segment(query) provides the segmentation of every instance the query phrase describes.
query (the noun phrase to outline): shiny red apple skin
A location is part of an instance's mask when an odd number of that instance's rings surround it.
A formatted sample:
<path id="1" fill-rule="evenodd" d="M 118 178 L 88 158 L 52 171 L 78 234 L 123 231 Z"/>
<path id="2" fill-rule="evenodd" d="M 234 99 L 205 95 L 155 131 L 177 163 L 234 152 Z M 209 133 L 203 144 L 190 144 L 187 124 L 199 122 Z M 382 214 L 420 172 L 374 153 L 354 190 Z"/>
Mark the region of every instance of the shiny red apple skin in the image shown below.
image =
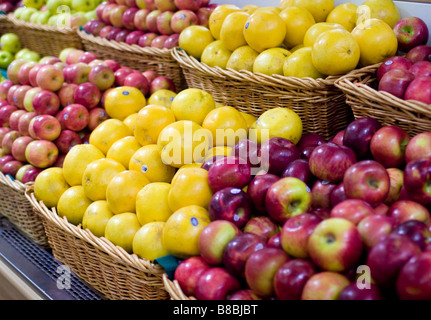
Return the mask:
<path id="1" fill-rule="evenodd" d="M 243 229 L 243 233 L 244 232 L 254 233 L 260 236 L 267 242 L 271 237 L 280 232 L 280 225 L 267 216 L 252 216 L 249 220 L 245 225 Z"/>
<path id="2" fill-rule="evenodd" d="M 423 250 L 425 250 L 426 246 L 431 242 L 431 233 L 427 226 L 424 222 L 417 220 L 409 220 L 404 222 L 397 226 L 394 230 L 395 233 L 407 235 L 407 236 Z"/>
<path id="3" fill-rule="evenodd" d="M 205 271 L 204 271 L 197 281 L 195 291 L 197 300 L 226 300 L 230 292 L 234 292 L 240 289 L 241 285 L 238 279 L 232 275 L 225 269 L 221 267 L 213 267 Z"/>
<path id="4" fill-rule="evenodd" d="M 280 242 L 283 249 L 291 256 L 297 258 L 309 258 L 308 249 L 308 240 L 310 236 L 316 227 L 323 219 L 318 216 L 314 214 L 308 213 L 305 213 L 292 217 L 284 223 L 280 232 Z"/>
<path id="5" fill-rule="evenodd" d="M 422 132 L 417 134 L 412 137 L 406 147 L 405 153 L 405 157 L 406 163 L 409 163 L 410 161 L 419 159 L 425 157 L 431 156 L 431 132 Z"/>
<path id="6" fill-rule="evenodd" d="M 182 261 L 175 270 L 174 274 L 174 278 L 179 284 L 184 294 L 188 296 L 195 296 L 196 283 L 200 276 L 207 270 L 212 267 L 201 257 L 199 256 L 194 256 Z"/>
<path id="7" fill-rule="evenodd" d="M 251 174 L 251 169 L 249 165 L 237 157 L 228 156 L 216 160 L 210 168 L 208 172 L 208 181 L 211 188 L 214 192 L 216 192 L 226 187 L 230 187 L 241 188 L 245 187 L 250 181 L 252 177 Z"/>
<path id="8" fill-rule="evenodd" d="M 293 143 L 289 140 L 284 138 L 278 137 L 274 137 L 269 139 L 262 144 L 260 149 L 261 165 L 263 169 L 267 170 L 267 172 L 277 175 L 281 175 L 287 165 L 292 161 L 300 158 L 300 151 L 298 147 Z"/>
<path id="9" fill-rule="evenodd" d="M 420 247 L 410 240 L 407 236 L 393 233 L 391 233 L 378 242 L 374 247 L 372 247 L 367 256 L 367 260 L 366 264 L 369 266 L 372 278 L 379 287 L 387 289 L 395 286 L 398 275 L 401 269 L 408 260 L 414 256 L 419 255 L 421 251 Z"/>
<path id="10" fill-rule="evenodd" d="M 295 177 L 301 180 L 309 186 L 312 186 L 316 180 L 310 170 L 309 163 L 308 159 L 301 159 L 303 158 L 294 160 L 288 164 L 284 170 L 281 175 L 282 178 L 287 177 Z"/>
<path id="11" fill-rule="evenodd" d="M 346 197 L 364 200 L 374 207 L 376 206 L 385 200 L 389 192 L 390 184 L 390 179 L 385 167 L 375 160 L 363 160 L 354 164 L 346 170 L 343 180 Z"/>
<path id="12" fill-rule="evenodd" d="M 333 190 L 331 193 L 330 198 L 331 204 L 331 208 L 335 206 L 339 203 L 347 199 L 344 188 L 344 183 L 342 182 L 340 182 Z"/>
<path id="13" fill-rule="evenodd" d="M 364 200 L 358 199 L 354 199 L 350 198 L 343 201 L 339 203 L 331 209 L 330 217 L 335 218 L 343 218 L 350 221 L 355 225 L 357 225 L 366 217 L 374 215 L 374 210 L 372 206 Z"/>
<path id="14" fill-rule="evenodd" d="M 311 188 L 311 206 L 314 208 L 331 208 L 331 195 L 333 191 L 337 186 L 337 184 L 335 183 L 331 183 L 327 181 L 317 180 L 313 185 Z"/>
<path id="15" fill-rule="evenodd" d="M 358 161 L 371 158 L 370 146 L 370 142 L 375 132 L 382 127 L 380 123 L 376 119 L 369 117 L 363 117 L 354 120 L 348 124 L 345 131 L 342 144 L 352 149 L 355 153 Z"/>
<path id="16" fill-rule="evenodd" d="M 326 271 L 322 271 L 316 273 L 311 276 L 305 284 L 301 296 L 301 300 L 337 300 L 340 294 L 345 287 L 349 285 L 349 279 L 345 276 L 339 273 L 335 272 Z"/>
<path id="17" fill-rule="evenodd" d="M 406 89 L 404 97 L 405 100 L 413 100 L 425 103 L 426 104 L 431 104 L 431 76 L 421 76 L 416 78 L 410 83 Z"/>
<path id="18" fill-rule="evenodd" d="M 431 204 L 431 190 L 429 186 L 431 179 L 431 158 L 427 157 L 411 161 L 405 166 L 404 171 L 404 186 L 410 197 L 414 200 L 426 206 L 427 205 Z"/>
<path id="19" fill-rule="evenodd" d="M 394 69 L 398 69 L 409 70 L 410 68 L 413 64 L 410 60 L 403 56 L 394 56 L 385 60 L 378 68 L 376 72 L 376 78 L 378 82 L 380 82 L 383 76 L 389 71 Z"/>
<path id="20" fill-rule="evenodd" d="M 415 75 L 411 71 L 402 69 L 394 69 L 387 72 L 382 78 L 379 82 L 378 87 L 378 91 L 384 91 L 389 93 L 400 99 L 404 99 L 406 90 L 410 83 L 415 79 Z"/>
<path id="21" fill-rule="evenodd" d="M 413 16 L 407 16 L 409 17 L 404 17 L 397 21 L 393 27 L 393 30 L 397 38 L 398 45 L 398 49 L 402 52 L 407 52 L 413 48 L 420 45 L 424 45 L 428 42 L 429 31 L 427 25 L 421 18 Z"/>
<path id="22" fill-rule="evenodd" d="M 256 210 L 261 213 L 266 213 L 265 203 L 265 199 L 266 193 L 270 186 L 274 183 L 281 179 L 279 178 L 281 177 L 268 173 L 260 175 L 254 176 L 248 185 L 247 191 Z"/>
<path id="23" fill-rule="evenodd" d="M 429 211 L 426 207 L 415 201 L 411 200 L 398 200 L 389 207 L 387 215 L 391 217 L 395 220 L 396 225 L 401 224 L 409 220 L 418 220 L 428 224 L 431 220 Z"/>
<path id="24" fill-rule="evenodd" d="M 369 288 L 365 287 L 366 288 L 359 288 L 356 282 L 351 283 L 342 290 L 337 300 L 353 300 L 357 301 L 362 300 L 384 300 L 384 299 L 378 287 L 374 284 L 369 284 Z"/>
<path id="25" fill-rule="evenodd" d="M 431 53 L 431 46 L 424 44 L 425 45 L 420 45 L 415 47 L 411 49 L 406 53 L 405 57 L 414 63 L 418 62 L 419 61 L 425 61 L 429 60 L 429 56 Z"/>
<path id="26" fill-rule="evenodd" d="M 357 161 L 356 156 L 353 151 L 353 150 L 345 146 L 341 146 L 330 142 L 315 147 L 312 152 L 309 159 L 310 172 L 318 179 L 335 183 L 342 181 L 346 170 Z"/>
<path id="27" fill-rule="evenodd" d="M 385 200 L 384 199 L 384 204 L 388 205 L 389 206 L 395 202 L 395 201 L 399 200 L 402 187 L 403 187 L 403 181 L 404 173 L 401 169 L 397 168 L 386 168 L 387 171 L 390 179 L 390 183 L 389 192 Z"/>
<path id="28" fill-rule="evenodd" d="M 431 300 L 431 279 L 430 275 L 431 265 L 431 252 L 424 252 L 419 255 L 412 258 L 405 264 L 401 270 L 396 283 L 398 297 L 402 300 Z"/>
<path id="29" fill-rule="evenodd" d="M 357 228 L 360 234 L 365 248 L 368 250 L 375 246 L 382 238 L 392 232 L 395 227 L 395 222 L 393 218 L 385 215 L 374 214 L 364 218 L 358 223 Z"/>

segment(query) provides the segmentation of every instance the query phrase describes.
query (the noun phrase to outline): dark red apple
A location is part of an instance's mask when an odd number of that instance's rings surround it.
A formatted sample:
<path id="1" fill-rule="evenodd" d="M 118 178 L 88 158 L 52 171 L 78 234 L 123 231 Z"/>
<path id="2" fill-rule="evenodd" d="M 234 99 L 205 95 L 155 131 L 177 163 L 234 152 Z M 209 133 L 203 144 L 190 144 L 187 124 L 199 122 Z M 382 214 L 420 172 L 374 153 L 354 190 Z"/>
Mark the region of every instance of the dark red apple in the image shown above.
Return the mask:
<path id="1" fill-rule="evenodd" d="M 205 271 L 204 271 L 197 281 L 195 290 L 196 294 L 196 298 L 199 300 L 226 300 L 229 294 L 236 291 L 240 289 L 241 285 L 238 279 L 232 275 L 225 269 L 221 267 L 213 267 Z"/>
<path id="2" fill-rule="evenodd" d="M 311 206 L 314 208 L 331 208 L 331 195 L 333 191 L 337 186 L 337 184 L 336 183 L 332 183 L 327 181 L 317 180 L 314 184 L 311 189 Z"/>
<path id="3" fill-rule="evenodd" d="M 226 187 L 214 193 L 210 201 L 208 210 L 211 221 L 220 220 L 226 220 L 232 222 L 239 228 L 244 227 L 251 217 L 253 209 L 250 197 L 246 192 L 238 188 Z"/>
<path id="4" fill-rule="evenodd" d="M 245 161 L 251 168 L 260 166 L 260 145 L 254 141 L 249 139 L 241 139 L 232 149 L 231 155 L 239 158 Z"/>
<path id="5" fill-rule="evenodd" d="M 431 53 L 431 46 L 424 44 L 425 45 L 420 45 L 413 48 L 409 50 L 405 56 L 408 59 L 414 63 L 418 62 L 419 61 L 429 61 L 429 56 Z"/>
<path id="6" fill-rule="evenodd" d="M 398 225 L 409 220 L 418 220 L 423 222 L 427 224 L 430 222 L 430 215 L 429 211 L 426 207 L 415 201 L 409 200 L 398 200 L 389 207 L 387 215 L 392 217 L 397 225 Z"/>
<path id="7" fill-rule="evenodd" d="M 347 199 L 344 188 L 344 184 L 345 183 L 341 182 L 333 189 L 331 195 L 330 194 L 331 203 L 331 207 L 333 207 L 337 205 L 339 203 Z"/>
<path id="8" fill-rule="evenodd" d="M 366 288 L 359 288 L 356 282 L 353 282 L 346 286 L 341 292 L 337 300 L 383 300 L 383 297 L 378 287 L 374 283 L 369 284 L 369 288 L 365 287 Z"/>
<path id="9" fill-rule="evenodd" d="M 406 89 L 415 78 L 415 75 L 411 71 L 402 69 L 393 69 L 384 74 L 384 75 L 379 82 L 378 86 L 378 90 L 387 92 L 397 97 L 397 98 L 404 99 Z"/>
<path id="10" fill-rule="evenodd" d="M 424 205 L 428 205 L 431 204 L 431 189 L 429 186 L 431 182 L 431 157 L 422 158 L 408 162 L 404 170 L 404 186 L 410 197 L 416 201 Z"/>
<path id="11" fill-rule="evenodd" d="M 407 52 L 413 48 L 420 45 L 425 45 L 428 40 L 429 33 L 427 25 L 421 18 L 413 16 L 410 16 L 399 19 L 392 28 L 397 38 L 398 45 L 398 49 L 403 52 Z"/>
<path id="12" fill-rule="evenodd" d="M 255 209 L 259 212 L 262 213 L 266 212 L 265 201 L 266 193 L 270 186 L 277 181 L 280 180 L 280 177 L 269 173 L 265 173 L 267 174 L 256 175 L 250 182 L 248 186 L 247 191 L 253 204 Z"/>
<path id="13" fill-rule="evenodd" d="M 339 203 L 331 209 L 330 217 L 336 218 L 343 218 L 351 222 L 357 226 L 364 218 L 375 214 L 372 206 L 364 200 L 358 199 L 353 199 L 349 198 Z"/>
<path id="14" fill-rule="evenodd" d="M 412 258 L 404 265 L 399 274 L 396 285 L 398 297 L 402 300 L 431 300 L 431 279 L 430 275 L 431 265 L 431 252 L 425 252 Z"/>
<path id="15" fill-rule="evenodd" d="M 249 165 L 237 157 L 228 156 L 216 160 L 213 164 L 208 171 L 208 181 L 211 188 L 215 192 L 227 187 L 242 188 L 246 186 L 250 182 L 251 178 L 251 169 Z"/>
<path id="16" fill-rule="evenodd" d="M 175 270 L 174 274 L 174 278 L 179 284 L 184 294 L 188 296 L 195 296 L 196 283 L 201 275 L 207 270 L 211 268 L 211 267 L 202 257 L 198 256 L 194 256 L 184 260 L 179 264 Z"/>
<path id="17" fill-rule="evenodd" d="M 403 234 L 407 236 L 423 250 L 426 248 L 427 244 L 431 242 L 431 233 L 427 226 L 424 222 L 417 220 L 409 220 L 402 223 L 396 227 L 393 231 L 394 233 Z"/>
<path id="18" fill-rule="evenodd" d="M 365 217 L 358 223 L 357 228 L 361 236 L 364 245 L 368 250 L 374 246 L 385 236 L 392 232 L 395 226 L 395 222 L 393 218 L 389 216 L 376 214 Z"/>
<path id="19" fill-rule="evenodd" d="M 267 242 L 271 237 L 280 232 L 280 226 L 267 216 L 255 216 L 250 219 L 243 228 L 243 232 L 255 233 L 260 236 Z"/>
<path id="20" fill-rule="evenodd" d="M 301 180 L 308 185 L 312 185 L 315 179 L 312 173 L 311 173 L 308 159 L 298 159 L 291 161 L 286 167 L 283 172 L 282 171 L 281 177 L 295 177 Z"/>
<path id="21" fill-rule="evenodd" d="M 414 79 L 408 86 L 405 91 L 404 100 L 413 100 L 422 102 L 426 104 L 431 104 L 431 76 L 421 76 Z"/>
<path id="22" fill-rule="evenodd" d="M 254 300 L 262 300 L 262 298 L 255 294 L 252 290 L 248 289 L 241 289 L 228 295 L 228 300 L 247 300 L 245 301 Z"/>
<path id="23" fill-rule="evenodd" d="M 385 60 L 378 68 L 376 72 L 376 78 L 378 82 L 380 82 L 382 78 L 388 71 L 396 69 L 407 70 L 411 69 L 410 68 L 413 64 L 410 60 L 403 56 L 394 56 Z"/>
<path id="24" fill-rule="evenodd" d="M 423 76 L 430 76 L 431 74 L 431 62 L 429 61 L 418 61 L 411 66 L 409 70 L 414 76 L 416 78 Z"/>
<path id="25" fill-rule="evenodd" d="M 300 158 L 300 150 L 294 143 L 287 139 L 279 137 L 274 137 L 269 139 L 262 144 L 260 149 L 261 167 L 269 173 L 277 175 L 281 175 L 284 170 L 288 164 L 292 161 Z"/>
<path id="26" fill-rule="evenodd" d="M 319 179 L 335 183 L 342 181 L 346 170 L 357 161 L 355 153 L 348 147 L 342 146 L 329 142 L 315 147 L 310 156 L 309 161 L 310 170 L 313 175 Z"/>
<path id="27" fill-rule="evenodd" d="M 352 149 L 355 153 L 358 160 L 370 159 L 371 155 L 370 148 L 370 144 L 372 137 L 377 130 L 381 128 L 381 124 L 376 119 L 369 117 L 365 117 L 356 119 L 347 125 L 343 139 L 343 144 L 348 147 Z"/>

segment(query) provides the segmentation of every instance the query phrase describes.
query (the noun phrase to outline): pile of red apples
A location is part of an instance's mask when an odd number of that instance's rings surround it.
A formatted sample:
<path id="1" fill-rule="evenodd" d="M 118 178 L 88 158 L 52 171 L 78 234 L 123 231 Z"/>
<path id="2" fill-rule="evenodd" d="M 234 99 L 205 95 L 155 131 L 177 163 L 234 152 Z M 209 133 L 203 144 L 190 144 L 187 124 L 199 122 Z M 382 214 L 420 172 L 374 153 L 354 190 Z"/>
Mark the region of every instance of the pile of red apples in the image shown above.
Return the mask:
<path id="1" fill-rule="evenodd" d="M 110 0 L 100 4 L 96 9 L 98 19 L 93 19 L 85 24 L 84 30 L 90 34 L 111 40 L 120 42 L 124 42 L 130 45 L 134 44 L 143 47 L 165 48 L 170 49 L 178 46 L 178 38 L 182 30 L 191 25 L 199 25 L 208 26 L 208 20 L 211 13 L 217 5 L 209 3 L 209 0 Z"/>
<path id="2" fill-rule="evenodd" d="M 297 144 L 280 137 L 271 138 L 261 145 L 247 139 L 237 142 L 230 156 L 217 156 L 202 164 L 208 171 L 208 181 L 214 193 L 209 205 L 210 222 L 199 235 L 200 255 L 183 258 L 175 271 L 174 276 L 185 294 L 201 300 L 257 300 L 261 299 L 290 300 L 364 300 L 431 299 L 431 225 L 429 208 L 431 204 L 431 132 L 420 133 L 412 137 L 401 128 L 394 126 L 382 126 L 376 119 L 364 117 L 353 121 L 329 141 L 314 133 L 305 133 Z"/>
<path id="3" fill-rule="evenodd" d="M 383 91 L 388 92 L 400 99 L 419 101 L 427 104 L 431 104 L 431 46 L 427 44 L 429 37 L 429 31 L 427 26 L 424 21 L 417 17 L 407 17 L 398 21 L 394 27 L 394 31 L 397 36 L 398 42 L 399 55 L 389 58 L 383 62 L 377 71 L 376 76 L 379 91 Z"/>
<path id="4" fill-rule="evenodd" d="M 71 147 L 78 144 L 88 143 L 89 135 L 100 123 L 109 118 L 103 104 L 104 95 L 113 87 L 126 86 L 136 87 L 146 96 L 164 87 L 175 91 L 175 86 L 170 78 L 151 70 L 142 72 L 120 65 L 115 60 L 100 60 L 94 53 L 76 49 L 66 51 L 62 51 L 64 58 L 49 56 L 43 58 L 38 62 L 29 62 L 19 59 L 12 61 L 7 70 L 7 79 L 0 84 L 0 169 L 2 173 L 24 183 L 32 182 L 43 169 L 54 166 L 61 167 L 65 156 Z"/>

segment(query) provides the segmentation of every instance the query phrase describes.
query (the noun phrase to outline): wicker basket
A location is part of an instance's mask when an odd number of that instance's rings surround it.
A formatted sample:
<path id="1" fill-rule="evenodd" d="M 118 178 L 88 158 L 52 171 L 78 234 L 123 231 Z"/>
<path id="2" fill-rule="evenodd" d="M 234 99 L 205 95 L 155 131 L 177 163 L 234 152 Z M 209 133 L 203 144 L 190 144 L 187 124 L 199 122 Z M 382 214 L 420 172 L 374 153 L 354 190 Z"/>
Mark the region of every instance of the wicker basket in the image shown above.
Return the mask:
<path id="1" fill-rule="evenodd" d="M 169 294 L 171 300 L 196 300 L 196 298 L 194 297 L 189 297 L 184 294 L 177 280 L 170 280 L 166 274 L 163 275 L 163 280 L 164 286 L 166 290 Z"/>
<path id="2" fill-rule="evenodd" d="M 223 69 L 219 67 L 211 67 L 190 56 L 183 50 L 176 48 L 172 50 L 172 56 L 177 60 L 183 70 L 188 86 L 202 89 L 212 94 L 216 102 L 234 107 L 241 111 L 246 112 L 258 117 L 266 110 L 276 107 L 285 107 L 293 110 L 302 118 L 304 132 L 317 132 L 327 139 L 332 138 L 339 130 L 344 129 L 353 118 L 352 110 L 345 102 L 344 93 L 333 84 L 340 76 L 330 76 L 324 79 L 286 77 L 278 75 L 268 76 L 263 74 L 253 73 L 245 70 L 237 71 L 230 69 Z M 362 74 L 362 69 L 353 70 L 349 75 Z"/>
<path id="3" fill-rule="evenodd" d="M 153 70 L 172 79 L 178 92 L 186 88 L 186 82 L 183 73 L 176 60 L 172 57 L 170 49 L 162 49 L 150 47 L 141 47 L 137 45 L 130 45 L 125 43 L 94 36 L 82 30 L 77 32 L 80 37 L 85 50 L 93 52 L 101 59 L 112 59 L 116 61 L 120 64 L 142 72 L 148 70 Z"/>
<path id="4" fill-rule="evenodd" d="M 42 219 L 54 257 L 66 265 L 80 278 L 102 294 L 108 299 L 115 300 L 164 300 L 169 299 L 169 295 L 165 289 L 162 278 L 164 270 L 161 266 L 140 258 L 134 254 L 130 254 L 120 247 L 116 246 L 104 237 L 96 237 L 87 229 L 83 229 L 68 222 L 66 218 L 59 217 L 54 208 L 48 209 L 43 202 L 38 202 L 34 195 L 33 189 L 29 186 L 25 193 L 33 207 L 33 209 Z"/>
<path id="5" fill-rule="evenodd" d="M 66 28 L 60 28 L 52 26 L 40 24 L 36 24 L 16 19 L 12 14 L 8 14 L 8 19 L 14 26 L 15 33 L 19 36 L 22 43 L 22 46 L 37 52 L 43 56 L 59 56 L 60 53 L 64 48 L 71 47 L 78 49 L 82 49 L 82 45 L 80 37 L 77 34 L 75 29 L 64 27 Z"/>
<path id="6" fill-rule="evenodd" d="M 336 81 L 335 85 L 341 89 L 345 94 L 346 98 L 346 103 L 352 108 L 355 118 L 366 117 L 372 117 L 376 119 L 383 125 L 392 125 L 399 126 L 413 136 L 421 132 L 427 131 L 431 131 L 431 105 L 426 104 L 418 101 L 410 100 L 407 101 L 396 97 L 390 93 L 376 90 L 377 85 L 376 72 L 380 64 L 369 66 L 365 71 L 369 74 L 355 75 L 349 78 L 342 77 Z"/>
<path id="7" fill-rule="evenodd" d="M 14 28 L 14 27 L 13 23 L 9 20 L 7 15 L 5 14 L 0 14 L 0 35 L 11 32 L 15 32 L 17 28 Z"/>
<path id="8" fill-rule="evenodd" d="M 32 205 L 25 195 L 25 191 L 28 186 L 32 185 L 32 183 L 24 184 L 5 175 L 0 172 L 0 214 L 4 216 L 28 238 L 38 245 L 44 248 L 48 248 L 49 246 L 48 241 L 42 221 L 39 216 L 34 213 Z"/>

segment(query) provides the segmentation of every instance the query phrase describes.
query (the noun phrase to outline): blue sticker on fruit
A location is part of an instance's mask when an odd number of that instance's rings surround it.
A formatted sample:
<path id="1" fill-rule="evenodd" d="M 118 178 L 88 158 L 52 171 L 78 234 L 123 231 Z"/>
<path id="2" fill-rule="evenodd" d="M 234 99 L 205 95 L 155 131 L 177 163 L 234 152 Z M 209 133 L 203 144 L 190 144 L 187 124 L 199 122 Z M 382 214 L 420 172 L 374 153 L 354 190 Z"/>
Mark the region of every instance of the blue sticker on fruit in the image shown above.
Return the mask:
<path id="1" fill-rule="evenodd" d="M 181 19 L 185 19 L 186 17 L 186 15 L 185 14 L 181 14 L 180 17 Z"/>
<path id="2" fill-rule="evenodd" d="M 245 29 L 248 29 L 249 23 L 250 22 L 246 22 L 245 27 Z"/>
<path id="3" fill-rule="evenodd" d="M 197 226 L 199 223 L 197 219 L 198 218 L 192 217 L 191 220 L 191 222 L 193 226 Z"/>
<path id="4" fill-rule="evenodd" d="M 127 91 L 123 91 L 122 94 L 127 96 L 128 94 L 129 96 L 129 92 Z"/>
<path id="5" fill-rule="evenodd" d="M 142 165 L 141 170 L 143 173 L 146 173 L 148 169 L 148 166 L 146 165 Z"/>
<path id="6" fill-rule="evenodd" d="M 65 120 L 69 119 L 68 118 L 68 113 L 66 113 L 68 112 L 64 113 L 63 118 Z"/>

